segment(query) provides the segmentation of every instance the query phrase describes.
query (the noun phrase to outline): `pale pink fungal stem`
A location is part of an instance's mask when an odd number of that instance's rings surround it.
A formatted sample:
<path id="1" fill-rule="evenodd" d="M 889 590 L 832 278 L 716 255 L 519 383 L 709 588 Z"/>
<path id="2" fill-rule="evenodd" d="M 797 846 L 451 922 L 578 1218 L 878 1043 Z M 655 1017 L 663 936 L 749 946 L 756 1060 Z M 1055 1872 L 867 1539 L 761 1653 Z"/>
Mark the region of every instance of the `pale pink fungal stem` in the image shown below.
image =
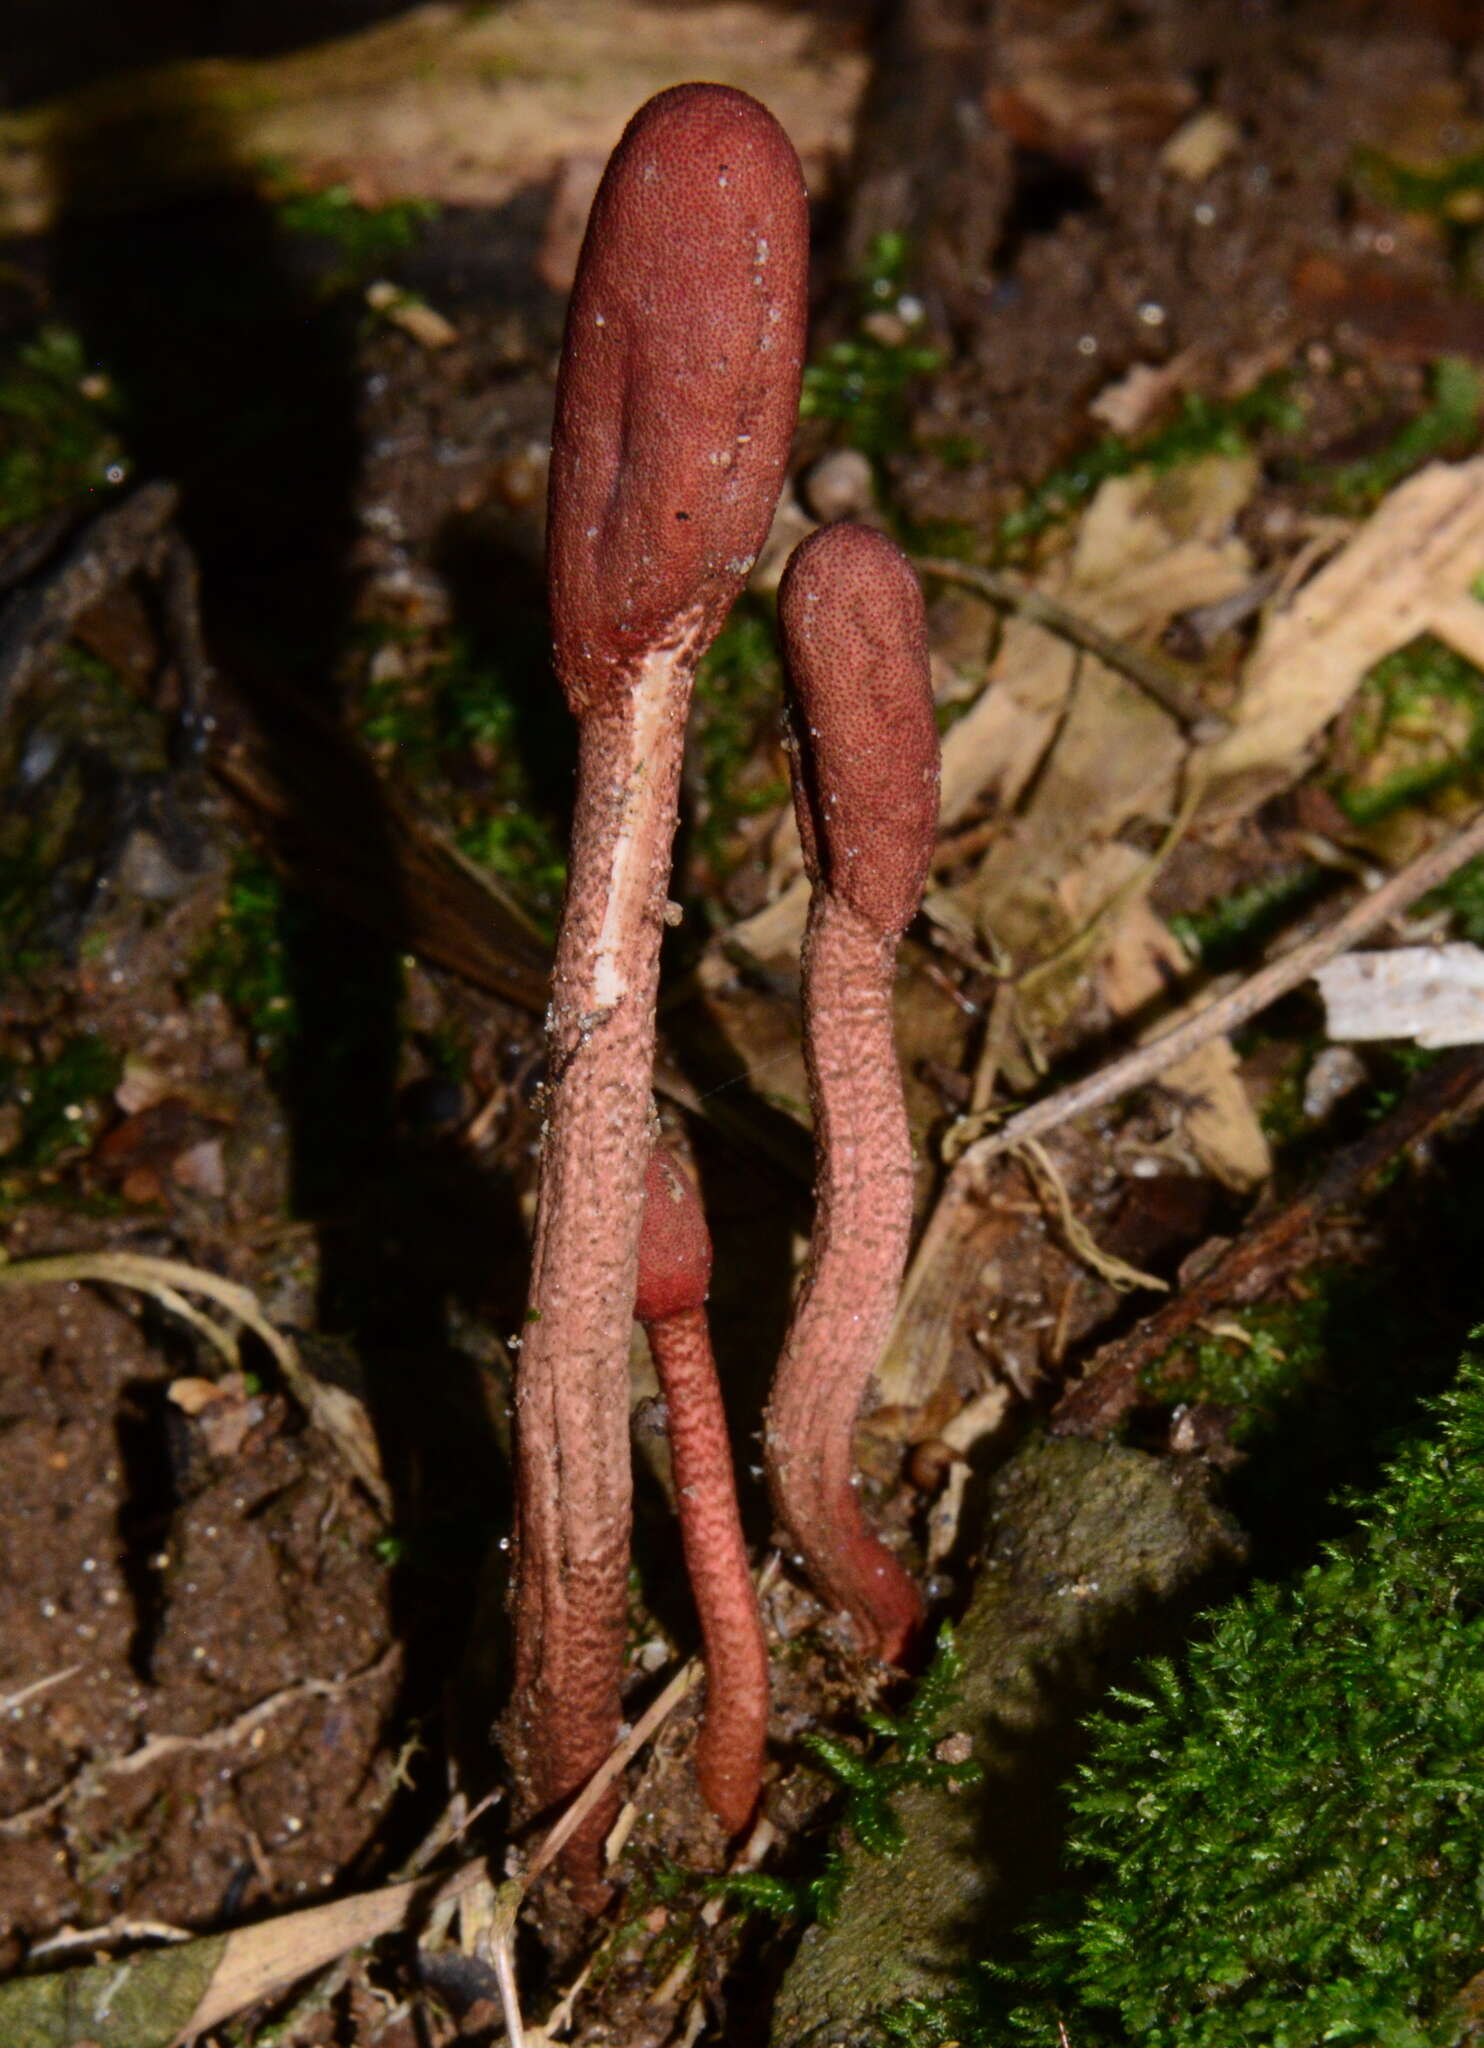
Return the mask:
<path id="1" fill-rule="evenodd" d="M 696 1773 L 704 1798 L 730 1835 L 741 1832 L 752 1816 L 759 1796 L 769 1703 L 768 1655 L 737 1506 L 730 1444 L 705 1309 L 712 1262 L 711 1244 L 698 1191 L 671 1151 L 657 1144 L 649 1159 L 634 1315 L 645 1326 L 665 1403 L 685 1561 L 703 1633 L 708 1688 L 696 1757 Z"/>
<path id="2" fill-rule="evenodd" d="M 798 160 L 779 126 L 758 102 L 725 87 L 689 84 L 657 95 L 634 116 L 612 157 L 593 206 L 571 302 L 558 385 L 549 503 L 549 577 L 556 671 L 581 730 L 573 843 L 548 1022 L 549 1082 L 528 1323 L 517 1378 L 516 1680 L 504 1731 L 522 1816 L 569 1795 L 601 1764 L 619 1727 L 630 1525 L 627 1361 L 648 1140 L 655 1000 L 685 720 L 694 668 L 742 585 L 771 522 L 796 418 L 806 314 L 807 206 Z M 612 1808 L 597 1809 L 566 1851 L 565 1866 L 590 1904 L 601 1898 L 598 1852 Z"/>
<path id="3" fill-rule="evenodd" d="M 887 1343 L 909 1244 L 913 1193 L 912 1152 L 893 1034 L 892 999 L 897 944 L 919 903 L 936 835 L 939 760 L 921 594 L 906 558 L 883 534 L 843 523 L 815 533 L 793 554 L 780 587 L 779 610 L 792 699 L 794 797 L 805 861 L 814 889 L 803 952 L 805 1048 L 815 1129 L 816 1207 L 809 1259 L 769 1401 L 763 1445 L 772 1499 L 820 1594 L 851 1617 L 863 1647 L 892 1662 L 903 1658 L 923 1622 L 922 1600 L 907 1573 L 867 1524 L 858 1499 L 853 1439 L 858 1411 Z"/>

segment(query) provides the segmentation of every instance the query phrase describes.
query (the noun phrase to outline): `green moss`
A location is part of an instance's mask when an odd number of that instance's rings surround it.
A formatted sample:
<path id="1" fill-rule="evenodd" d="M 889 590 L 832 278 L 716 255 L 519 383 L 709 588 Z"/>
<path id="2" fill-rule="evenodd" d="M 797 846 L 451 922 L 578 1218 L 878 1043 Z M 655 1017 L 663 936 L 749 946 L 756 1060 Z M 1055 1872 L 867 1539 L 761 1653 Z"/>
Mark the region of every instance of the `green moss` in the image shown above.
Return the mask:
<path id="1" fill-rule="evenodd" d="M 1259 1117 L 1261 1128 L 1272 1146 L 1279 1149 L 1297 1146 L 1313 1134 L 1313 1124 L 1304 1107 L 1306 1073 L 1309 1062 L 1309 1051 L 1300 1047 L 1293 1054 L 1261 1103 Z M 1244 1034 L 1237 1040 L 1240 1057 L 1246 1056 L 1251 1040 Z"/>
<path id="2" fill-rule="evenodd" d="M 1014 549 L 1078 510 L 1106 480 L 1145 465 L 1164 471 L 1215 453 L 1240 454 L 1248 451 L 1259 434 L 1285 438 L 1300 432 L 1304 414 L 1290 395 L 1286 378 L 1270 377 L 1236 400 L 1215 401 L 1198 394 L 1186 394 L 1173 421 L 1137 442 L 1111 434 L 1044 479 L 1021 504 L 1002 519 L 995 535 L 1001 549 Z"/>
<path id="3" fill-rule="evenodd" d="M 435 202 L 419 199 L 397 200 L 374 208 L 359 203 L 346 185 L 333 185 L 316 191 L 301 184 L 279 166 L 271 170 L 276 188 L 274 215 L 281 232 L 310 239 L 323 245 L 331 262 L 322 287 L 327 294 L 364 285 L 410 248 L 439 209 Z"/>
<path id="4" fill-rule="evenodd" d="M 41 938 L 48 903 L 47 886 L 54 869 L 52 840 L 42 822 L 14 808 L 0 816 L 0 984 L 33 972 L 44 963 L 52 949 Z"/>
<path id="5" fill-rule="evenodd" d="M 114 404 L 107 380 L 92 375 L 80 338 L 69 328 L 52 323 L 0 362 L 0 530 L 37 520 L 53 510 L 122 481 L 127 466 L 114 429 Z"/>
<path id="6" fill-rule="evenodd" d="M 1354 514 L 1371 508 L 1403 479 L 1434 456 L 1460 456 L 1478 446 L 1481 408 L 1484 404 L 1484 378 L 1469 360 L 1442 357 L 1431 369 L 1429 403 L 1380 450 L 1339 470 L 1330 480 L 1330 493 L 1339 510 Z"/>
<path id="7" fill-rule="evenodd" d="M 1484 1533 L 1484 1366 L 1469 1356 L 1453 1389 L 1355 1516 L 1350 1533 L 1289 1587 L 1263 1586 L 1217 1611 L 1208 1638 L 1182 1659 L 1147 1666 L 1142 1685 L 1094 1723 L 1094 1747 L 1073 1791 L 1074 1851 L 1089 1882 L 1042 1911 L 1024 1964 L 989 1963 L 944 2001 L 912 2001 L 890 2016 L 887 2038 L 920 2044 L 1097 2048 L 1441 2048 L 1470 2036 L 1458 1994 L 1476 1973 L 1484 1927 Z"/>
<path id="8" fill-rule="evenodd" d="M 764 1872 L 739 1873 L 710 1881 L 706 1889 L 735 1903 L 783 1918 L 800 1917 L 828 1922 L 836 1911 L 846 1875 L 846 1836 L 865 1855 L 891 1857 L 900 1853 L 906 1839 L 894 1803 L 898 1794 L 914 1785 L 970 1785 L 982 1775 L 981 1767 L 971 1759 L 950 1763 L 935 1754 L 951 1730 L 960 1695 L 962 1661 L 950 1627 L 942 1627 L 933 1657 L 900 1716 L 873 1711 L 861 1715 L 863 1727 L 877 1742 L 864 1750 L 823 1732 L 803 1735 L 801 1742 L 845 1794 L 833 1837 L 815 1876 L 798 1883 Z"/>
<path id="9" fill-rule="evenodd" d="M 36 1067 L 13 1062 L 0 1066 L 0 1097 L 20 1106 L 20 1132 L 14 1143 L 0 1156 L 0 1170 L 26 1172 L 49 1167 L 67 1150 L 91 1140 L 90 1111 L 116 1088 L 121 1074 L 121 1059 L 103 1040 L 92 1034 L 78 1034 L 69 1039 L 51 1061 Z"/>
<path id="10" fill-rule="evenodd" d="M 1365 147 L 1356 153 L 1355 176 L 1372 197 L 1401 210 L 1470 222 L 1477 219 L 1476 202 L 1469 203 L 1471 195 L 1484 194 L 1484 154 L 1466 154 L 1431 169 L 1418 169 L 1404 164 L 1379 150 Z"/>
<path id="11" fill-rule="evenodd" d="M 1477 295 L 1481 256 L 1484 252 L 1484 206 L 1484 155 L 1476 151 L 1423 167 L 1403 163 L 1381 151 L 1369 149 L 1358 152 L 1354 164 L 1355 179 L 1368 200 L 1406 212 L 1428 216 L 1438 227 L 1460 291 Z"/>
<path id="12" fill-rule="evenodd" d="M 1457 2039 L 1451 2000 L 1477 1967 L 1484 1879 L 1484 1517 L 1484 1375 L 1471 1359 L 1437 1426 L 1403 1456 L 1351 1541 L 1335 1547 L 1290 1590 L 1266 1586 L 1221 1611 L 1210 1638 L 1183 1662 L 1150 1667 L 1146 1688 L 1097 1724 L 1095 1748 L 1074 1798 L 1078 1852 L 1101 1872 L 1073 1927 L 1042 1929 L 1035 1975 L 1053 1996 L 1109 2018 L 1144 2048 L 1306 2048 L 1319 2041 L 1413 2048 Z M 1027 2039 L 1052 2039 L 1047 2003 L 1023 2006 L 1015 2031 Z"/>
<path id="13" fill-rule="evenodd" d="M 251 1031 L 257 1052 L 271 1072 L 280 1072 L 297 1023 L 283 932 L 286 890 L 278 874 L 256 855 L 244 854 L 235 861 L 214 930 L 192 963 L 187 983 L 193 995 L 211 991 L 220 994 Z"/>
<path id="14" fill-rule="evenodd" d="M 566 865 L 549 824 L 513 802 L 506 802 L 459 830 L 456 841 L 465 855 L 503 880 L 526 902 L 536 923 L 547 936 L 552 934 L 565 883 Z"/>
<path id="15" fill-rule="evenodd" d="M 856 318 L 852 334 L 829 345 L 804 369 L 800 416 L 833 421 L 845 429 L 843 440 L 871 456 L 883 456 L 905 445 L 908 429 L 907 392 L 913 380 L 943 367 L 942 353 L 919 338 L 924 317 L 922 307 L 904 290 L 909 261 L 906 239 L 897 233 L 877 236 L 856 286 Z"/>
<path id="16" fill-rule="evenodd" d="M 1418 915 L 1425 915 L 1444 908 L 1451 913 L 1456 935 L 1477 945 L 1484 944 L 1484 858 L 1466 864 L 1418 905 Z"/>
<path id="17" fill-rule="evenodd" d="M 467 857 L 488 868 L 510 886 L 543 932 L 552 933 L 565 882 L 565 861 L 558 821 L 539 801 L 527 763 L 524 685 L 542 657 L 517 636 L 506 660 L 486 659 L 467 638 L 459 637 L 417 673 L 367 682 L 361 691 L 357 713 L 358 728 L 370 748 L 436 812 Z M 363 636 L 370 651 L 404 637 L 380 626 Z M 416 672 L 415 652 L 406 666 Z"/>
<path id="18" fill-rule="evenodd" d="M 1477 772 L 1484 759 L 1484 674 L 1431 635 L 1424 634 L 1374 666 L 1357 694 L 1349 740 L 1361 763 L 1334 791 L 1348 818 L 1360 825 L 1372 824 L 1407 804 L 1436 793 Z"/>
<path id="19" fill-rule="evenodd" d="M 1241 1445 L 1274 1425 L 1283 1407 L 1323 1372 L 1328 1358 L 1323 1342 L 1328 1303 L 1322 1283 L 1311 1273 L 1312 1294 L 1305 1300 L 1286 1300 L 1240 1311 L 1224 1318 L 1221 1333 L 1181 1341 L 1146 1370 L 1141 1379 L 1146 1392 L 1155 1398 L 1184 1403 L 1199 1401 L 1217 1403 L 1233 1410 L 1232 1440 Z"/>
<path id="20" fill-rule="evenodd" d="M 1227 971 L 1270 937 L 1294 911 L 1309 902 L 1327 883 L 1331 874 L 1316 863 L 1310 862 L 1268 873 L 1191 914 L 1175 915 L 1169 925 L 1185 950 L 1213 972 Z"/>

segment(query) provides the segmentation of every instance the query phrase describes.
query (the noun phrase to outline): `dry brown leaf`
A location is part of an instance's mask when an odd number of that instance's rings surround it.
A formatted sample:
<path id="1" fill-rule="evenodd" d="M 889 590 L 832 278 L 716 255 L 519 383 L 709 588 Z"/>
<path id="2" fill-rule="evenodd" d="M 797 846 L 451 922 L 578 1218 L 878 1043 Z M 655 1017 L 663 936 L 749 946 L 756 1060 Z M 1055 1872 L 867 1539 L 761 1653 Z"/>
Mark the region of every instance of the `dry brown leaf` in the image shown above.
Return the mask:
<path id="1" fill-rule="evenodd" d="M 1457 465 L 1433 463 L 1394 491 L 1345 546 L 1299 590 L 1288 606 L 1267 619 L 1247 667 L 1232 730 L 1205 751 L 1207 815 L 1236 816 L 1302 775 L 1312 746 L 1375 662 L 1429 630 L 1469 658 L 1484 659 L 1484 608 L 1468 593 L 1484 562 L 1484 456 Z"/>
<path id="2" fill-rule="evenodd" d="M 62 100 L 0 116 L 0 236 L 44 232 L 64 201 L 70 210 L 108 208 L 223 183 L 265 180 L 258 165 L 279 164 L 313 187 L 343 182 L 364 205 L 412 195 L 463 205 L 502 206 L 520 187 L 549 180 L 564 161 L 587 153 L 605 157 L 636 105 L 663 87 L 699 76 L 738 86 L 766 100 L 794 141 L 816 186 L 849 148 L 851 124 L 866 75 L 866 56 L 839 38 L 821 38 L 812 15 L 738 0 L 716 5 L 665 5 L 653 0 L 519 0 L 483 9 L 444 1 L 338 40 L 263 61 L 200 59 L 100 82 Z"/>
<path id="3" fill-rule="evenodd" d="M 1087 924 L 1124 882 L 1123 850 L 1108 843 L 1134 818 L 1166 823 L 1173 812 L 1185 745 L 1172 719 L 1129 684 L 1097 662 L 1088 663 L 1028 811 L 989 850 L 977 875 L 959 891 L 980 932 L 1025 964 L 1043 960 Z"/>
<path id="4" fill-rule="evenodd" d="M 1039 587 L 1105 630 L 1133 642 L 1149 642 L 1176 613 L 1232 595 L 1251 578 L 1251 558 L 1232 526 L 1258 479 L 1250 457 L 1213 456 L 1164 474 L 1144 470 L 1104 483 L 1088 508 L 1071 552 L 1050 566 Z M 1130 686 L 1038 624 L 1008 617 L 988 686 L 972 709 L 948 732 L 943 749 L 940 826 L 953 825 L 986 793 L 1001 812 L 1014 808 L 1032 782 L 1059 731 L 1074 678 L 1115 709 L 1138 696 Z M 797 876 L 776 900 L 733 928 L 729 938 L 761 962 L 796 958 L 808 906 L 808 884 Z M 1182 749 L 1159 747 L 1159 764 L 1133 770 L 1133 782 L 1159 810 Z M 1140 709 L 1130 710 L 1130 738 L 1154 731 Z M 1117 829 L 1084 817 L 1080 829 L 1086 834 Z M 1105 814 L 1129 816 L 1125 794 Z M 797 846 L 783 825 L 778 844 Z M 1152 712 L 1173 735 L 1172 721 Z"/>
<path id="5" fill-rule="evenodd" d="M 1270 1175 L 1272 1162 L 1269 1146 L 1243 1084 L 1235 1051 L 1227 1038 L 1215 1040 L 1170 1068 L 1159 1084 L 1179 1104 L 1184 1131 L 1197 1160 L 1225 1186 L 1247 1193 Z M 1142 898 L 1131 904 L 1115 930 L 1100 972 L 1100 990 L 1115 1017 L 1132 1017 L 1167 994 L 1172 976 L 1184 973 L 1189 964 L 1176 938 Z"/>
<path id="6" fill-rule="evenodd" d="M 1088 508 L 1072 552 L 1051 567 L 1041 584 L 1047 592 L 1110 633 L 1135 642 L 1152 640 L 1175 613 L 1228 596 L 1245 584 L 1252 572 L 1250 555 L 1231 527 L 1258 480 L 1250 458 L 1215 456 L 1163 475 L 1144 470 L 1104 483 Z M 985 792 L 1004 810 L 1019 802 L 1054 738 L 1073 677 L 1088 659 L 1040 626 L 1014 618 L 1007 620 L 987 691 L 944 740 L 942 823 L 955 824 Z"/>

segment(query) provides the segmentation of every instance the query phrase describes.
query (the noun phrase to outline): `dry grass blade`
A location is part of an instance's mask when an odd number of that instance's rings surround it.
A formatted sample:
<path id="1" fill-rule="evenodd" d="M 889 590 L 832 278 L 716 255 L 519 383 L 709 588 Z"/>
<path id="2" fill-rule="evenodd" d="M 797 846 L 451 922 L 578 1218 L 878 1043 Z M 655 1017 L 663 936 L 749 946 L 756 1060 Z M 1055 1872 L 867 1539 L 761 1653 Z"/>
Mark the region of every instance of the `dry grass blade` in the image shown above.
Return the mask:
<path id="1" fill-rule="evenodd" d="M 1143 1271 L 1098 1246 L 1088 1229 L 1075 1214 L 1065 1183 L 1043 1146 L 1033 1137 L 1016 1145 L 1017 1155 L 1022 1159 L 1041 1198 L 1053 1208 L 1066 1249 L 1117 1291 L 1148 1290 L 1168 1291 L 1169 1282 Z"/>
<path id="2" fill-rule="evenodd" d="M 0 1287 L 21 1287 L 78 1282 L 121 1285 L 147 1294 L 197 1328 L 234 1370 L 239 1364 L 236 1333 L 184 1299 L 189 1293 L 207 1298 L 255 1335 L 268 1348 L 286 1383 L 307 1414 L 327 1434 L 384 1517 L 391 1517 L 391 1498 L 363 1409 L 341 1389 L 321 1384 L 304 1366 L 291 1339 L 269 1322 L 252 1290 L 185 1262 L 126 1252 L 72 1253 L 14 1261 L 0 1257 Z"/>
<path id="3" fill-rule="evenodd" d="M 1129 644 L 1053 597 L 1004 574 L 950 559 L 914 557 L 914 564 L 922 573 L 972 590 L 993 604 L 1039 625 L 1081 651 L 1092 654 L 1132 682 L 1178 722 L 1188 738 L 1198 743 L 1210 742 L 1227 733 L 1228 721 L 1205 707 L 1174 664 Z"/>

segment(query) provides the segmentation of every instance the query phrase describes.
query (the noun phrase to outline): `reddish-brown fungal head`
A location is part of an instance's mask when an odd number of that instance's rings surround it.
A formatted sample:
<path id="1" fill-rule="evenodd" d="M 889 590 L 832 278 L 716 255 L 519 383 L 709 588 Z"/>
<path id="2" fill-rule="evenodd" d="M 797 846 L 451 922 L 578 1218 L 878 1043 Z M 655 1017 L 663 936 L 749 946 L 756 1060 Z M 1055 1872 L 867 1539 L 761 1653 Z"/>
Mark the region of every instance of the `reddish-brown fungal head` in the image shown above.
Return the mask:
<path id="1" fill-rule="evenodd" d="M 682 1312 L 704 1308 L 712 1270 L 712 1245 L 699 1195 L 691 1179 L 668 1148 L 656 1144 L 650 1155 L 645 1185 L 634 1314 L 641 1323 L 649 1324 Z"/>
<path id="2" fill-rule="evenodd" d="M 817 533 L 796 552 L 780 588 L 780 616 L 793 701 L 795 802 L 814 892 L 804 950 L 805 1050 L 815 1122 L 816 1210 L 809 1260 L 769 1401 L 763 1445 L 773 1503 L 822 1595 L 851 1616 L 863 1644 L 886 1658 L 901 1658 L 922 1624 L 921 1600 L 904 1570 L 866 1523 L 857 1498 L 853 1435 L 858 1411 L 889 1334 L 908 1246 L 912 1206 L 912 1155 L 893 1038 L 891 1001 L 896 943 L 916 908 L 932 851 L 937 817 L 938 753 L 921 598 L 910 568 L 893 544 L 872 530 L 843 524 Z"/>
<path id="3" fill-rule="evenodd" d="M 936 839 L 940 747 L 933 709 L 921 592 L 908 561 L 886 536 L 862 525 L 843 524 L 822 528 L 803 542 L 790 559 L 779 590 L 780 621 L 787 648 L 798 747 L 795 803 L 810 879 L 883 931 L 901 934 L 917 910 Z"/>
<path id="4" fill-rule="evenodd" d="M 774 117 L 750 96 L 723 86 L 691 83 L 658 94 L 634 116 L 613 155 L 592 209 L 569 313 L 554 434 L 550 492 L 549 556 L 557 669 L 574 710 L 603 698 L 647 652 L 699 635 L 708 642 L 733 601 L 766 535 L 781 487 L 797 409 L 807 312 L 807 201 L 797 157 Z"/>
<path id="5" fill-rule="evenodd" d="M 649 1158 L 634 1314 L 646 1327 L 666 1404 L 679 1515 L 687 1564 L 705 1642 L 707 1701 L 695 1759 L 702 1793 L 729 1833 L 738 1833 L 749 1821 L 759 1796 L 769 1700 L 766 1646 L 738 1515 L 729 1440 L 704 1307 L 711 1268 L 711 1245 L 698 1190 L 672 1153 L 657 1144 Z"/>
<path id="6" fill-rule="evenodd" d="M 695 665 L 740 587 L 770 524 L 796 418 L 806 308 L 807 216 L 799 164 L 776 122 L 759 104 L 729 89 L 695 84 L 661 94 L 634 117 L 603 178 L 580 260 L 559 376 L 549 507 L 549 575 L 556 668 L 579 727 L 577 802 L 548 1028 L 550 1072 L 528 1322 L 517 1376 L 516 1681 L 504 1728 L 521 1818 L 572 1793 L 604 1759 L 619 1725 L 630 1514 L 627 1370 L 647 1148 L 658 963 L 688 701 Z M 609 1815 L 597 1808 L 568 1846 L 564 1865 L 589 1903 L 601 1898 L 599 1854 Z"/>

